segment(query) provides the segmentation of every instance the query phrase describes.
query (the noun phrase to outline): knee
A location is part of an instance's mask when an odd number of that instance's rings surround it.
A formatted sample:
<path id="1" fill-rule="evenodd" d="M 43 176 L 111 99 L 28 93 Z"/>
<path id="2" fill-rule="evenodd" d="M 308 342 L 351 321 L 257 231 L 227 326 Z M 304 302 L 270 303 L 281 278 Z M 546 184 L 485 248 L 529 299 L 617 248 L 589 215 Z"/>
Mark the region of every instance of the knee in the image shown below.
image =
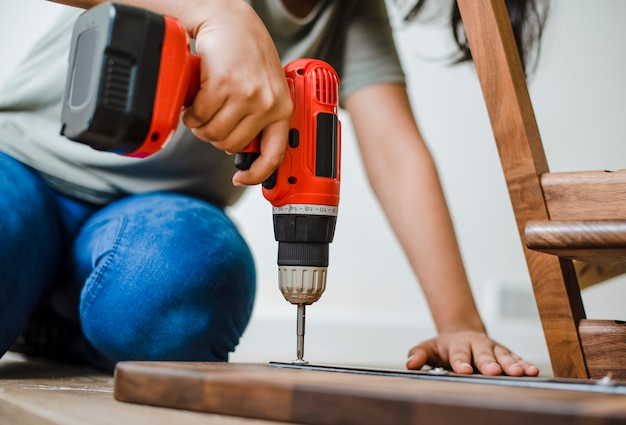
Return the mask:
<path id="1" fill-rule="evenodd" d="M 100 263 L 107 269 L 93 273 L 85 287 L 81 301 L 81 321 L 86 336 L 93 346 L 114 361 L 129 359 L 158 360 L 227 361 L 229 352 L 233 351 L 250 318 L 255 292 L 255 275 L 253 259 L 249 248 L 233 224 L 222 211 L 206 204 L 180 200 L 184 204 L 175 212 L 159 213 L 163 220 L 153 218 L 151 225 L 134 235 L 125 235 L 126 249 L 123 254 L 111 252 L 112 260 Z"/>

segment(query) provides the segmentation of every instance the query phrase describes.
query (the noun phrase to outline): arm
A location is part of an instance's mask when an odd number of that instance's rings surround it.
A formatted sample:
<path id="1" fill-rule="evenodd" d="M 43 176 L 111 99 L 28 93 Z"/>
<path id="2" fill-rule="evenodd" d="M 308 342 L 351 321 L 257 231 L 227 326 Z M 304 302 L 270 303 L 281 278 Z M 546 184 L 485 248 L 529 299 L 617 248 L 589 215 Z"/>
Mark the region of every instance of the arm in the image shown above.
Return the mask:
<path id="1" fill-rule="evenodd" d="M 200 90 L 193 103 L 183 114 L 183 122 L 200 138 L 229 153 L 239 152 L 255 137 L 261 132 L 261 154 L 249 170 L 237 172 L 232 179 L 235 185 L 256 184 L 265 180 L 282 161 L 292 108 L 291 99 L 280 61 L 273 42 L 264 25 L 253 9 L 243 0 L 189 0 L 183 1 L 161 0 L 122 0 L 127 4 L 152 10 L 178 19 L 186 29 L 191 38 L 196 39 L 196 50 L 201 59 L 201 77 Z M 102 0 L 54 0 L 68 5 L 87 8 L 103 2 Z"/>
<path id="2" fill-rule="evenodd" d="M 422 287 L 433 317 L 439 336 L 411 349 L 407 367 L 413 369 L 421 368 L 424 364 L 437 365 L 450 365 L 456 373 L 473 373 L 472 363 L 484 374 L 536 375 L 539 370 L 489 338 L 476 308 L 465 272 L 453 227 L 434 162 L 421 136 L 411 110 L 405 87 L 398 84 L 383 84 L 366 87 L 347 97 L 345 104 L 350 114 L 359 143 L 366 171 L 374 191 Z"/>

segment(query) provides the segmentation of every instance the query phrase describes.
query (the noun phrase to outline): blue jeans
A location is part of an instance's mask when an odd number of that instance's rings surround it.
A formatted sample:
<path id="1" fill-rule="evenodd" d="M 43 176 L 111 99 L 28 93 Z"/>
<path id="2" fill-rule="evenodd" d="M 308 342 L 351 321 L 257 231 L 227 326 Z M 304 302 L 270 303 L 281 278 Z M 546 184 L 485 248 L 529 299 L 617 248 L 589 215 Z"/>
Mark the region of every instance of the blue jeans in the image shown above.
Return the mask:
<path id="1" fill-rule="evenodd" d="M 45 304 L 70 322 L 79 324 L 82 343 L 70 348 L 84 361 L 100 368 L 111 369 L 118 360 L 227 361 L 229 352 L 233 351 L 250 318 L 255 294 L 255 272 L 251 252 L 235 226 L 221 209 L 189 196 L 169 193 L 159 193 L 131 196 L 105 206 L 97 206 L 66 197 L 53 190 L 34 172 L 8 156 L 0 153 L 0 356 L 10 348 L 38 306 Z"/>

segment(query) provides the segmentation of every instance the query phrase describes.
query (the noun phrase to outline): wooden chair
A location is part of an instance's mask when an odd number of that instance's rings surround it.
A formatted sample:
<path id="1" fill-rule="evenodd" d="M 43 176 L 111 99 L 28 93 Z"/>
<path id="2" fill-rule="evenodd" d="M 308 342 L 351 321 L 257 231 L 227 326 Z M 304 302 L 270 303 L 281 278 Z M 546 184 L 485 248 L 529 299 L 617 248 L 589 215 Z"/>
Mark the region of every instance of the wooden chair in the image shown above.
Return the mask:
<path id="1" fill-rule="evenodd" d="M 626 170 L 613 172 L 595 171 L 550 173 L 546 159 L 504 0 L 457 0 L 488 111 L 527 264 L 555 377 L 599 379 L 608 375 L 619 380 L 626 380 L 626 322 L 615 320 L 591 320 L 586 318 L 574 261 L 600 265 L 616 274 L 626 272 Z"/>

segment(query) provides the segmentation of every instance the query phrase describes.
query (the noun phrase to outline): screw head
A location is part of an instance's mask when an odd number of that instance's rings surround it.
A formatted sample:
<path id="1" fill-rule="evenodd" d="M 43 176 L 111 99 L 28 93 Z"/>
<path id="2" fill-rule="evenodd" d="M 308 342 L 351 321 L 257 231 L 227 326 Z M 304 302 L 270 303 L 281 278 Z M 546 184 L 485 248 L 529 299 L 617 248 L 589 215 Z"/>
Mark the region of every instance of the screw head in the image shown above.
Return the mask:
<path id="1" fill-rule="evenodd" d="M 446 375 L 449 373 L 445 368 L 441 367 L 436 367 L 434 368 L 429 370 L 428 373 L 434 375 Z"/>

